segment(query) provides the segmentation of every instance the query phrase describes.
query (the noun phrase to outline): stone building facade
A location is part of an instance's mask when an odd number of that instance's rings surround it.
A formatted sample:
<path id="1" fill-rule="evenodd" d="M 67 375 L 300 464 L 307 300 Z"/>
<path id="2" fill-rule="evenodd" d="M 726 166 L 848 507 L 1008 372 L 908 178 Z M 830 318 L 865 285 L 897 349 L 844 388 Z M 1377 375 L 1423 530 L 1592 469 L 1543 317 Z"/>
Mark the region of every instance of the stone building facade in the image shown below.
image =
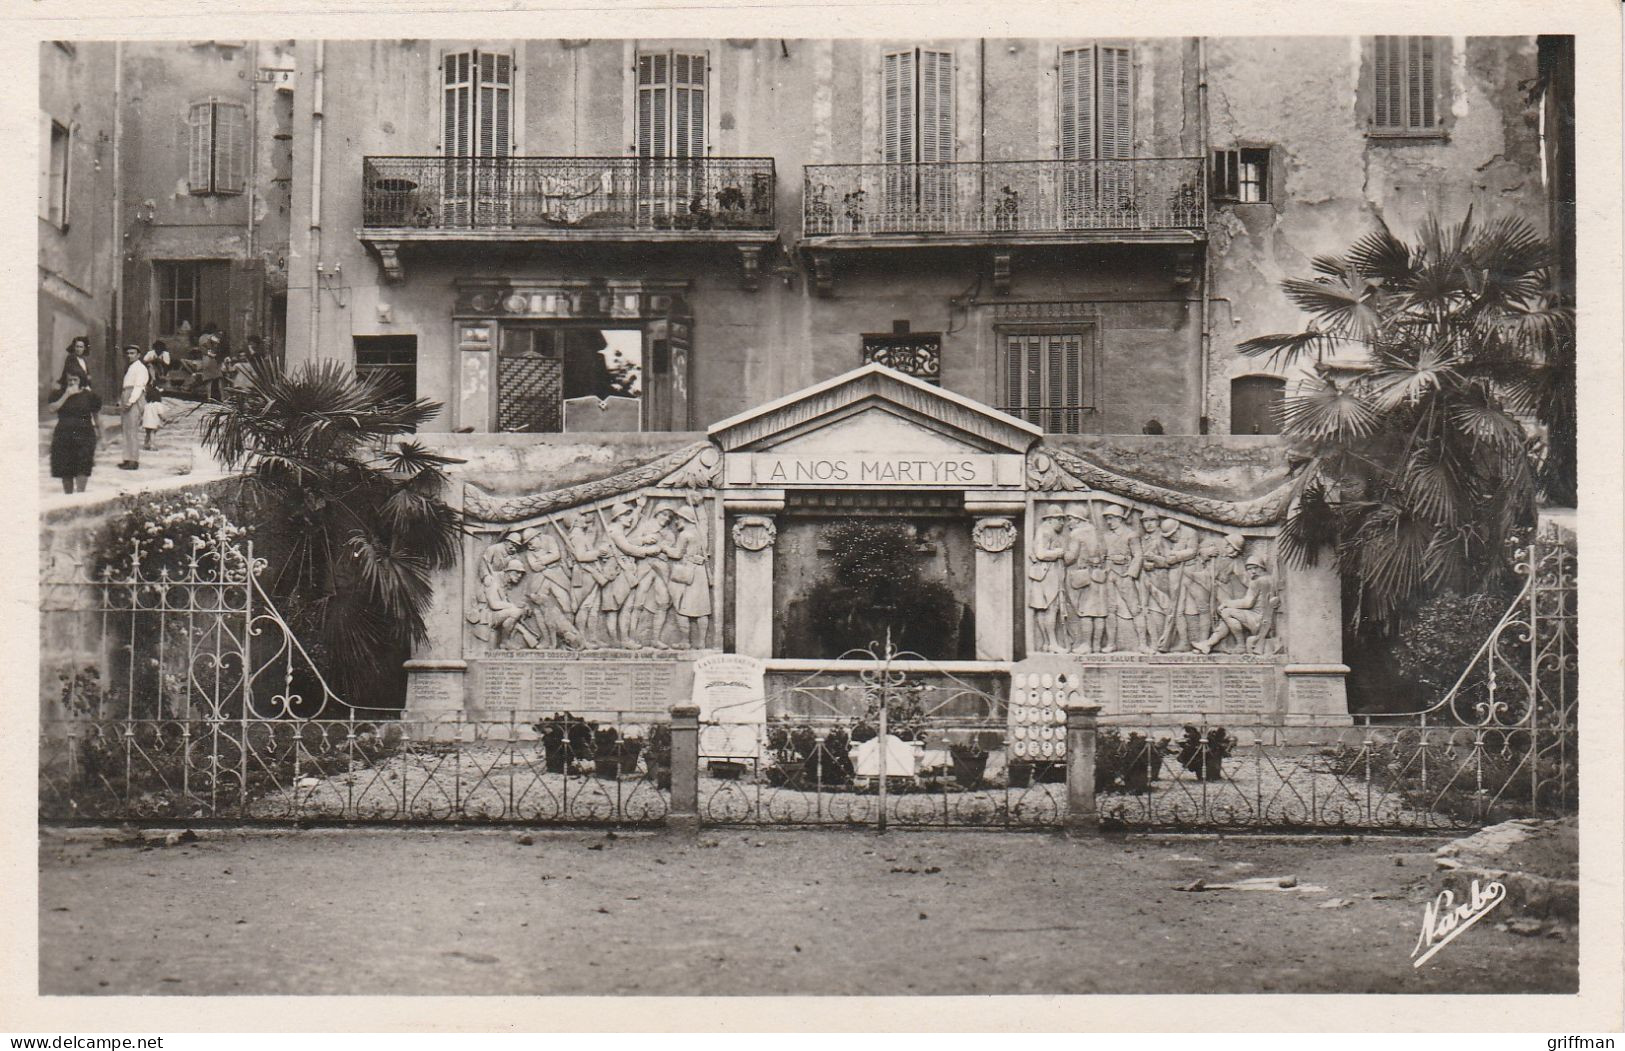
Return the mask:
<path id="1" fill-rule="evenodd" d="M 92 378 L 104 392 L 114 385 L 123 368 L 111 346 L 116 339 L 113 302 L 117 253 L 116 234 L 108 213 L 115 212 L 115 113 L 113 96 L 106 89 L 115 78 L 115 45 L 97 42 L 64 42 L 42 44 L 39 120 L 39 215 L 37 391 L 43 401 L 63 367 L 66 346 L 77 336 L 87 338 Z"/>
<path id="2" fill-rule="evenodd" d="M 581 352 L 536 346 L 537 328 L 594 325 L 650 360 L 641 429 L 696 429 L 873 359 L 901 362 L 953 390 L 1067 433 L 1139 433 L 1154 419 L 1168 435 L 1270 431 L 1268 406 L 1291 377 L 1232 349 L 1245 338 L 1302 324 L 1278 284 L 1384 220 L 1404 235 L 1428 216 L 1519 214 L 1545 227 L 1537 116 L 1517 86 L 1535 71 L 1535 39 L 1382 37 L 1107 40 L 738 40 L 334 41 L 299 44 L 290 317 L 292 353 L 391 364 L 449 410 L 436 426 L 484 433 L 512 429 L 626 430 L 622 417 L 535 418 L 517 403 L 549 388 L 505 356 Z M 572 395 L 592 384 L 564 377 Z"/>

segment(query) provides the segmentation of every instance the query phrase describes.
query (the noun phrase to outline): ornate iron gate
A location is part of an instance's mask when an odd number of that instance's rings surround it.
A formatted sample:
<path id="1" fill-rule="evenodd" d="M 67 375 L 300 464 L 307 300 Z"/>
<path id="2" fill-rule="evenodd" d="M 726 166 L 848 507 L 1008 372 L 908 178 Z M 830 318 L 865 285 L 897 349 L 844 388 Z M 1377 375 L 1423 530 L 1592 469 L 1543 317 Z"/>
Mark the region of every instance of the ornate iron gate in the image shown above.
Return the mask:
<path id="1" fill-rule="evenodd" d="M 669 809 L 669 727 L 648 715 L 531 721 L 515 712 L 502 719 L 402 720 L 400 712 L 357 707 L 337 697 L 263 588 L 251 544 L 240 546 L 222 535 L 190 553 L 179 570 L 143 568 L 138 546 L 124 567 L 95 572 L 71 560 L 48 565 L 42 585 L 42 629 L 49 652 L 74 654 L 41 670 L 53 693 L 42 700 L 40 816 L 58 820 L 317 821 L 376 822 L 660 823 Z"/>
<path id="2" fill-rule="evenodd" d="M 912 653 L 894 651 L 889 642 L 842 654 L 841 661 L 854 663 L 813 672 L 768 693 L 765 723 L 708 722 L 701 726 L 699 802 L 700 820 L 706 824 L 1016 829 L 1060 827 L 1067 811 L 1064 761 L 1035 764 L 1008 761 L 1005 701 L 995 693 Z"/>
<path id="3" fill-rule="evenodd" d="M 1523 586 L 1452 688 L 1427 710 L 1358 718 L 1359 726 L 1251 725 L 1194 716 L 1180 734 L 1128 717 L 1101 717 L 1095 778 L 1101 819 L 1109 827 L 1164 830 L 1441 831 L 1471 828 L 1515 817 L 1572 813 L 1577 810 L 1577 673 L 1576 554 L 1572 544 L 1548 530 L 1515 556 Z"/>

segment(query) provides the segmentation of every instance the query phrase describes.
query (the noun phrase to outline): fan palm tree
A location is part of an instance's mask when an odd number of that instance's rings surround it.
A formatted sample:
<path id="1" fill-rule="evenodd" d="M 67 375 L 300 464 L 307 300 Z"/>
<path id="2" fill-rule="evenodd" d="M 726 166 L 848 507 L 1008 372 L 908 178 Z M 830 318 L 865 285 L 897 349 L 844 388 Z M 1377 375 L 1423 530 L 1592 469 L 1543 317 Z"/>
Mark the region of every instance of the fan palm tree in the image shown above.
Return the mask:
<path id="1" fill-rule="evenodd" d="M 260 534 L 272 537 L 269 588 L 287 607 L 301 637 L 311 638 L 344 696 L 361 696 L 412 642 L 423 639 L 433 598 L 432 572 L 454 563 L 461 531 L 460 515 L 440 498 L 447 464 L 462 462 L 432 453 L 414 440 L 400 439 L 439 414 L 439 403 L 395 397 L 387 377 L 357 374 L 332 361 L 313 362 L 286 373 L 264 358 L 252 362 L 239 388 L 224 402 L 213 405 L 204 421 L 202 441 L 227 467 L 239 470 L 261 517 Z"/>
<path id="2" fill-rule="evenodd" d="M 1318 365 L 1349 346 L 1363 350 L 1363 367 L 1344 380 L 1323 369 L 1282 404 L 1282 426 L 1305 457 L 1296 476 L 1297 497 L 1281 537 L 1288 558 L 1311 563 L 1328 546 L 1358 596 L 1355 614 L 1390 625 L 1417 601 L 1442 588 L 1464 589 L 1504 571 L 1507 540 L 1532 519 L 1542 455 L 1519 417 L 1547 423 L 1550 441 L 1573 443 L 1574 332 L 1572 312 L 1549 291 L 1546 243 L 1516 217 L 1476 227 L 1470 211 L 1457 226 L 1428 220 L 1414 245 L 1400 240 L 1382 223 L 1339 256 L 1313 259 L 1314 276 L 1283 281 L 1285 294 L 1312 317 L 1303 332 L 1260 336 L 1240 344 L 1240 351 L 1286 365 L 1313 360 Z M 1548 459 L 1573 461 L 1572 445 Z"/>

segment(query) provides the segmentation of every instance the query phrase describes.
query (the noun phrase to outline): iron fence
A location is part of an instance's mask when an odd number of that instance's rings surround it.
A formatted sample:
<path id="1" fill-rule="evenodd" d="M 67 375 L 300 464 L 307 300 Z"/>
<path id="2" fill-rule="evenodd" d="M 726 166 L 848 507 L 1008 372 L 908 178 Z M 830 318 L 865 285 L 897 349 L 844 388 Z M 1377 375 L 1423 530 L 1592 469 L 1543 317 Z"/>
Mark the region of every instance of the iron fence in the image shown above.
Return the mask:
<path id="1" fill-rule="evenodd" d="M 528 228 L 639 233 L 659 231 L 766 230 L 775 229 L 775 171 L 770 158 L 505 157 L 370 156 L 363 159 L 363 227 L 384 229 L 465 230 Z"/>
<path id="2" fill-rule="evenodd" d="M 989 683 L 979 683 L 914 654 L 896 651 L 888 643 L 846 652 L 837 662 L 768 690 L 760 720 L 729 723 L 726 713 L 715 713 L 700 730 L 698 804 L 701 822 L 716 824 L 1016 829 L 1059 827 L 1067 811 L 1064 761 L 1035 764 L 1011 759 L 1004 700 Z"/>
<path id="3" fill-rule="evenodd" d="M 814 165 L 804 167 L 803 234 L 807 236 L 891 234 L 1056 234 L 1089 230 L 1118 231 L 1201 230 L 1206 224 L 1202 157 L 1107 160 L 1056 160 L 882 164 Z"/>
<path id="4" fill-rule="evenodd" d="M 1136 829 L 1194 829 L 1440 831 L 1470 828 L 1513 818 L 1578 812 L 1576 552 L 1572 544 L 1551 531 L 1534 536 L 1514 557 L 1523 586 L 1446 696 L 1424 710 L 1359 717 L 1357 726 L 1268 726 L 1215 720 L 1195 713 L 1183 727 L 1153 724 L 1138 716 L 1102 716 L 1097 741 L 1096 791 L 1103 823 Z"/>
<path id="5" fill-rule="evenodd" d="M 164 819 L 258 821 L 459 821 L 658 824 L 669 810 L 670 729 L 663 714 L 603 712 L 580 716 L 511 712 L 495 718 L 402 719 L 402 713 L 352 705 L 338 697 L 258 581 L 263 567 L 251 546 L 221 535 L 162 560 L 142 559 L 142 546 L 99 571 L 70 560 L 52 563 L 43 582 L 43 635 L 55 659 L 41 727 L 40 813 L 49 820 Z"/>

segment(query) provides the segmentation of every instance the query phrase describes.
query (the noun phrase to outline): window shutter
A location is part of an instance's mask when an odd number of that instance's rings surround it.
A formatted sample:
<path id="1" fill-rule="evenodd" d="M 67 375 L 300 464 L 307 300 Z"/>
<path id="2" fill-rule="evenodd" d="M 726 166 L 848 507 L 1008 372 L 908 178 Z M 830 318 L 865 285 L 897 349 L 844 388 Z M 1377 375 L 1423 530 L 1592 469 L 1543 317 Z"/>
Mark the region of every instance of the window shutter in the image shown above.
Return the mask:
<path id="1" fill-rule="evenodd" d="M 472 104 L 472 87 L 471 78 L 472 52 L 451 52 L 444 56 L 443 126 L 442 153 L 448 157 L 468 156 L 471 152 L 470 123 Z"/>
<path id="2" fill-rule="evenodd" d="M 639 57 L 638 102 L 638 154 L 644 157 L 663 157 L 671 154 L 670 117 L 670 89 L 671 59 L 669 53 L 644 54 Z"/>
<path id="3" fill-rule="evenodd" d="M 922 50 L 919 54 L 920 87 L 919 126 L 919 160 L 923 162 L 952 162 L 955 153 L 954 122 L 953 56 L 951 52 Z"/>
<path id="4" fill-rule="evenodd" d="M 1099 62 L 1099 111 L 1098 156 L 1102 158 L 1127 158 L 1133 156 L 1133 103 L 1131 73 L 1131 54 L 1128 48 L 1101 46 L 1098 50 Z"/>
<path id="5" fill-rule="evenodd" d="M 213 105 L 212 100 L 190 104 L 188 112 L 189 149 L 188 154 L 188 185 L 191 193 L 208 193 L 211 188 L 211 162 L 213 146 L 213 134 L 212 117 Z"/>
<path id="6" fill-rule="evenodd" d="M 478 136 L 474 152 L 477 157 L 508 157 L 511 152 L 511 123 L 512 59 L 510 55 L 476 51 L 478 72 L 477 118 Z"/>
<path id="7" fill-rule="evenodd" d="M 245 188 L 246 114 L 243 105 L 232 103 L 216 103 L 214 107 L 214 147 L 213 151 L 214 191 L 220 193 L 241 194 Z"/>
<path id="8" fill-rule="evenodd" d="M 1436 123 L 1435 47 L 1433 37 L 1411 37 L 1410 42 L 1407 82 L 1414 85 L 1415 102 L 1410 111 L 1409 127 L 1416 129 L 1431 129 Z"/>
<path id="9" fill-rule="evenodd" d="M 919 159 L 915 149 L 915 102 L 914 97 L 915 75 L 915 51 L 889 52 L 884 57 L 883 96 L 882 118 L 883 122 L 883 161 L 888 164 L 911 163 Z"/>
<path id="10" fill-rule="evenodd" d="M 1018 336 L 1006 336 L 1006 392 L 1005 403 L 1008 411 L 1017 416 L 1021 415 L 1019 411 L 1025 404 L 1023 396 L 1023 364 L 1022 360 L 1023 340 Z"/>
<path id="11" fill-rule="evenodd" d="M 1094 159 L 1096 149 L 1094 112 L 1095 54 L 1094 47 L 1063 49 L 1060 55 L 1059 108 L 1059 157 L 1064 160 Z"/>
<path id="12" fill-rule="evenodd" d="M 706 152 L 705 132 L 706 72 L 707 57 L 703 54 L 674 54 L 672 58 L 674 111 L 672 117 L 674 147 L 673 156 L 695 158 L 704 157 Z"/>

